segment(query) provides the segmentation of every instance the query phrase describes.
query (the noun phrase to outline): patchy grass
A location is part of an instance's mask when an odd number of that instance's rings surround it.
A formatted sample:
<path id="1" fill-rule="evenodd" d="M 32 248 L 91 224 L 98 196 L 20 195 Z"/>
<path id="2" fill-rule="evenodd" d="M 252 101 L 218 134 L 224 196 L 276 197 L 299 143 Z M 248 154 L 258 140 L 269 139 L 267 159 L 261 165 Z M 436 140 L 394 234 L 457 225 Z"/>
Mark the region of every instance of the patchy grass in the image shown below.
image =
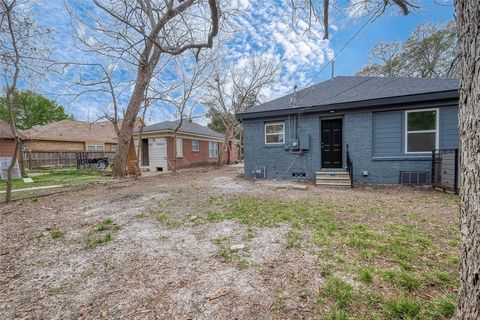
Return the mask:
<path id="1" fill-rule="evenodd" d="M 59 239 L 63 237 L 64 237 L 64 232 L 63 232 L 59 230 L 53 230 L 55 231 L 51 231 L 50 234 L 53 240 L 54 239 Z"/>
<path id="2" fill-rule="evenodd" d="M 112 233 L 121 230 L 121 226 L 113 221 L 112 219 L 107 219 L 102 221 L 94 231 L 90 231 L 85 238 L 85 242 L 86 248 L 91 249 L 104 244 L 114 239 Z"/>
<path id="3" fill-rule="evenodd" d="M 369 284 L 373 283 L 373 275 L 374 269 L 370 267 L 363 267 L 358 270 L 358 276 L 359 280 L 365 284 Z"/>
<path id="4" fill-rule="evenodd" d="M 395 287 L 403 289 L 409 291 L 414 291 L 420 287 L 420 283 L 416 276 L 404 271 L 398 270 L 386 270 L 382 272 L 383 279 L 388 282 Z"/>
<path id="5" fill-rule="evenodd" d="M 67 168 L 63 169 L 38 169 L 27 171 L 27 175 L 31 176 L 33 183 L 26 183 L 21 179 L 13 179 L 13 189 L 20 189 L 53 185 L 71 185 L 80 183 L 104 180 L 105 178 L 105 172 L 93 169 L 87 170 L 78 170 L 75 168 Z M 6 190 L 6 182 L 2 180 L 0 183 L 0 190 Z"/>
<path id="6" fill-rule="evenodd" d="M 325 318 L 325 320 L 349 320 L 351 319 L 345 311 L 342 311 L 334 310 L 328 314 L 327 315 Z"/>
<path id="7" fill-rule="evenodd" d="M 86 243 L 86 247 L 90 249 L 105 244 L 113 239 L 112 234 L 109 232 L 99 236 L 96 236 L 92 234 L 87 235 L 85 242 Z"/>
<path id="8" fill-rule="evenodd" d="M 165 305 L 165 317 L 198 317 L 197 307 L 210 306 L 220 318 L 236 318 L 240 309 L 245 317 L 277 318 L 362 319 L 419 319 L 434 320 L 449 319 L 455 310 L 455 295 L 458 285 L 458 197 L 422 190 L 397 187 L 361 187 L 345 190 L 308 187 L 309 191 L 265 189 L 262 182 L 235 181 L 237 189 L 227 188 L 226 168 L 200 172 L 186 172 L 174 177 L 163 175 L 159 178 L 134 180 L 125 184 L 97 186 L 71 194 L 55 195 L 35 203 L 28 201 L 14 203 L 2 210 L 2 228 L 5 232 L 4 249 L 8 269 L 6 294 L 12 297 L 12 311 L 6 318 L 14 317 L 14 310 L 31 310 L 43 318 L 52 318 L 58 311 L 58 299 L 71 302 L 64 306 L 65 311 L 74 314 L 85 301 L 96 301 L 86 307 L 84 317 L 93 317 L 104 312 L 107 317 L 125 318 L 146 305 Z M 83 272 L 71 267 L 58 269 L 57 259 L 68 261 L 73 256 L 85 266 Z M 49 278 L 39 282 L 38 269 L 51 274 L 52 267 L 60 280 L 53 284 Z M 51 241 L 50 226 L 66 232 L 66 240 Z M 78 251 L 78 243 L 92 249 Z M 155 317 L 154 311 L 146 311 L 145 317 Z M 175 308 L 179 305 L 194 306 L 190 308 Z M 144 291 L 146 282 L 153 289 Z"/>
<path id="9" fill-rule="evenodd" d="M 393 299 L 389 300 L 384 304 L 384 308 L 386 316 L 390 319 L 419 319 L 419 317 L 422 306 L 421 302 L 415 299 L 399 298 L 401 299 Z"/>
<path id="10" fill-rule="evenodd" d="M 240 262 L 239 260 L 238 265 L 239 269 L 246 269 L 250 266 L 250 262 L 248 260 L 244 259 L 240 259 Z"/>
<path id="11" fill-rule="evenodd" d="M 349 303 L 352 298 L 353 294 L 353 287 L 340 278 L 333 276 L 328 276 L 324 289 L 324 293 L 326 297 L 332 300 L 335 304 L 335 306 L 341 309 L 345 308 Z"/>
<path id="12" fill-rule="evenodd" d="M 286 248 L 289 249 L 300 248 L 301 238 L 296 232 L 292 231 L 288 231 L 286 235 L 287 239 L 287 241 Z"/>
<path id="13" fill-rule="evenodd" d="M 100 225 L 97 227 L 96 231 L 98 232 L 110 230 L 111 231 L 116 231 L 121 229 L 121 226 L 117 224 L 111 219 L 105 219 L 107 220 L 102 221 Z"/>
<path id="14" fill-rule="evenodd" d="M 425 215 L 414 212 L 410 206 L 405 214 L 407 220 L 399 220 L 399 207 L 386 202 L 374 203 L 363 203 L 357 199 L 344 202 L 318 202 L 311 200 L 284 201 L 250 196 L 233 197 L 209 197 L 206 201 L 206 212 L 203 220 L 209 222 L 218 222 L 228 220 L 236 220 L 248 226 L 246 239 L 254 237 L 253 229 L 257 227 L 268 227 L 273 228 L 286 224 L 293 228 L 286 233 L 286 249 L 291 250 L 305 246 L 314 245 L 319 249 L 318 260 L 323 261 L 318 268 L 318 272 L 325 280 L 322 290 L 316 300 L 322 305 L 326 303 L 331 308 L 325 319 L 349 319 L 354 318 L 383 319 L 446 319 L 450 313 L 454 312 L 454 304 L 447 296 L 457 288 L 456 264 L 459 258 L 439 244 L 438 239 L 443 239 L 446 235 L 431 229 L 426 229 L 420 225 L 424 219 Z M 224 262 L 235 262 L 243 269 L 243 262 L 224 243 L 226 239 L 213 240 L 220 248 L 218 255 Z M 308 244 L 309 239 L 302 239 L 300 230 L 306 230 L 313 232 L 313 244 Z M 414 205 L 421 204 L 428 205 L 432 202 L 426 197 L 414 197 Z M 447 248 L 458 244 L 458 239 L 447 239 Z M 456 198 L 448 197 L 444 202 L 450 204 L 456 202 Z M 418 223 L 409 223 L 412 215 Z M 340 214 L 348 211 L 348 217 Z M 418 293 L 429 291 L 428 295 Z M 381 214 L 384 218 L 374 218 Z"/>

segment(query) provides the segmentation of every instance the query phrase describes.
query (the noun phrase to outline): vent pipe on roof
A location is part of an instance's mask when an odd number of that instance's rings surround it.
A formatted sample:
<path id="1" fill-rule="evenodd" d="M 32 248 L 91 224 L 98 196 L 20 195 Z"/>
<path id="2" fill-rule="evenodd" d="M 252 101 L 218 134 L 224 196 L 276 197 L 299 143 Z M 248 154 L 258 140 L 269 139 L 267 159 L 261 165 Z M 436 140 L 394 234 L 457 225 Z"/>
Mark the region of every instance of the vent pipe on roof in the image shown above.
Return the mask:
<path id="1" fill-rule="evenodd" d="M 333 79 L 335 75 L 335 60 L 332 60 L 331 64 L 332 66 L 332 71 L 331 78 Z"/>
<path id="2" fill-rule="evenodd" d="M 294 88 L 293 97 L 292 95 L 291 102 L 291 108 L 296 108 L 297 106 L 297 85 L 295 85 Z"/>

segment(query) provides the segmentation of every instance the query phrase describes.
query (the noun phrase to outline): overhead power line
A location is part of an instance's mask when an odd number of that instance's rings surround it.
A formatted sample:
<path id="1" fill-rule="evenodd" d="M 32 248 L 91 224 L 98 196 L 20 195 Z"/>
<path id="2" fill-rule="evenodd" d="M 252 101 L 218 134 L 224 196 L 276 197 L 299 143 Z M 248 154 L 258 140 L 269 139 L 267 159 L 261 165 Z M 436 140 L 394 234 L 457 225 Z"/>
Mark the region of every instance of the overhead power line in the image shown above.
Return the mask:
<path id="1" fill-rule="evenodd" d="M 336 53 L 333 58 L 328 61 L 318 72 L 316 72 L 309 82 L 305 87 L 307 87 L 312 83 L 314 78 L 317 76 L 330 65 L 347 46 L 364 30 L 366 26 L 378 17 L 377 15 L 378 11 L 376 13 L 372 14 L 372 15 L 353 35 Z"/>

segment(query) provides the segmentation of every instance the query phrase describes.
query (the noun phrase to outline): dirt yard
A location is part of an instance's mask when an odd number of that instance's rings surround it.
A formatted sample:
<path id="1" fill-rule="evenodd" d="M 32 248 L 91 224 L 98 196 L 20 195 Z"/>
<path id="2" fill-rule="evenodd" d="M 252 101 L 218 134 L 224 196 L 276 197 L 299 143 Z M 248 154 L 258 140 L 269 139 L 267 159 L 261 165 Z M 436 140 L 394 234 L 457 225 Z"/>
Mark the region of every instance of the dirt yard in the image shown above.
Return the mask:
<path id="1" fill-rule="evenodd" d="M 330 189 L 308 185 L 306 190 L 272 188 L 273 182 L 250 182 L 241 177 L 241 168 L 228 168 L 186 171 L 177 176 L 160 176 L 106 185 L 98 185 L 88 189 L 0 205 L 0 318 L 71 319 L 274 319 L 303 318 L 328 319 L 448 319 L 454 311 L 458 258 L 458 197 L 428 190 L 396 187 L 361 187 L 353 189 Z"/>

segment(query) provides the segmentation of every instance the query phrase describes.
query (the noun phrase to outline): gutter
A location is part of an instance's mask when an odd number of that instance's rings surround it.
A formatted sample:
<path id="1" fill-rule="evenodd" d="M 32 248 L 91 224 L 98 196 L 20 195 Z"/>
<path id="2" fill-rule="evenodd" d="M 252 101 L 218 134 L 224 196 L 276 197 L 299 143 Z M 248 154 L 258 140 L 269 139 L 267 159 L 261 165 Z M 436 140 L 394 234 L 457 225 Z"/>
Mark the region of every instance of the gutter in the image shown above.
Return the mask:
<path id="1" fill-rule="evenodd" d="M 211 140 L 209 141 L 215 140 L 219 142 L 223 142 L 224 141 L 224 137 L 218 137 L 206 135 L 191 133 L 184 132 L 179 130 L 178 134 L 184 137 L 203 140 Z M 174 132 L 174 130 L 157 130 L 145 131 L 145 129 L 142 133 L 142 138 L 145 137 L 152 136 L 156 137 L 160 135 L 162 135 L 159 137 L 169 137 L 173 136 Z M 139 132 L 135 132 L 135 131 L 134 130 L 133 135 L 134 138 L 138 138 L 139 134 Z M 228 140 L 232 140 L 234 139 L 230 139 Z"/>

